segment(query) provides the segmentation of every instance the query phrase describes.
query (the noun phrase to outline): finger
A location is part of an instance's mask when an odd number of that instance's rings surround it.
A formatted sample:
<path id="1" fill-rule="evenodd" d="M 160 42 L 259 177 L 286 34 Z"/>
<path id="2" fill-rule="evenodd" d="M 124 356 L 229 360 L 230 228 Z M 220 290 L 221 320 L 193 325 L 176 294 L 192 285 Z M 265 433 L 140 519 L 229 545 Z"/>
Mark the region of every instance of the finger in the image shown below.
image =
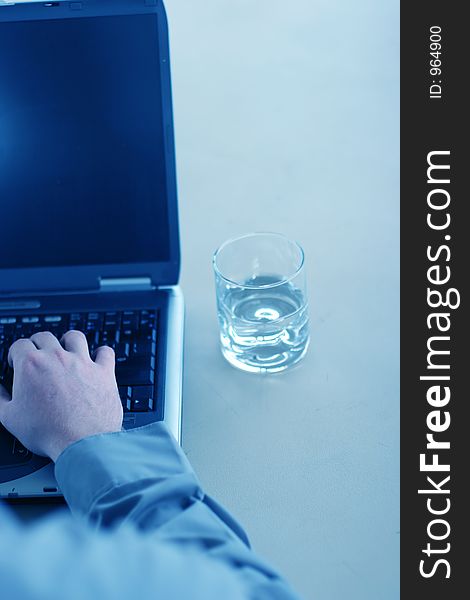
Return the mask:
<path id="1" fill-rule="evenodd" d="M 63 335 L 61 341 L 62 344 L 67 351 L 76 353 L 84 356 L 89 358 L 89 352 L 88 343 L 86 338 L 84 334 L 80 331 L 70 330 Z"/>
<path id="2" fill-rule="evenodd" d="M 107 346 L 103 346 L 98 348 L 95 355 L 95 362 L 106 368 L 114 370 L 115 362 L 115 354 L 112 348 Z"/>
<path id="3" fill-rule="evenodd" d="M 8 362 L 10 367 L 14 368 L 15 363 L 17 363 L 23 358 L 32 352 L 36 352 L 37 348 L 31 340 L 32 339 L 23 339 L 21 338 L 14 342 L 11 346 L 9 350 L 8 357 Z"/>
<path id="4" fill-rule="evenodd" d="M 61 348 L 60 344 L 57 338 L 50 332 L 45 331 L 33 334 L 30 339 L 37 348 L 42 350 L 53 349 Z"/>

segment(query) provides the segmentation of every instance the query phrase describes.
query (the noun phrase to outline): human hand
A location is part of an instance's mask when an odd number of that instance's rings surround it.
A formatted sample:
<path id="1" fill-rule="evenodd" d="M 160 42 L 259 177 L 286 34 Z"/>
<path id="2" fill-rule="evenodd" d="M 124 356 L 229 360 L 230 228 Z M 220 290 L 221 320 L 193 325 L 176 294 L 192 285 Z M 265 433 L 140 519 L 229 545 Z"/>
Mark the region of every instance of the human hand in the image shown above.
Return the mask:
<path id="1" fill-rule="evenodd" d="M 27 339 L 20 339 L 13 343 L 9 351 L 8 360 L 14 372 L 12 396 L 0 385 L 0 422 L 30 450 L 37 454 L 49 457 L 55 462 L 60 454 L 69 444 L 91 435 L 121 430 L 123 413 L 114 372 L 115 359 L 113 350 L 108 347 L 98 348 L 94 362 L 90 357 L 86 338 L 82 332 L 68 331 L 60 342 L 51 332 L 40 332 Z"/>

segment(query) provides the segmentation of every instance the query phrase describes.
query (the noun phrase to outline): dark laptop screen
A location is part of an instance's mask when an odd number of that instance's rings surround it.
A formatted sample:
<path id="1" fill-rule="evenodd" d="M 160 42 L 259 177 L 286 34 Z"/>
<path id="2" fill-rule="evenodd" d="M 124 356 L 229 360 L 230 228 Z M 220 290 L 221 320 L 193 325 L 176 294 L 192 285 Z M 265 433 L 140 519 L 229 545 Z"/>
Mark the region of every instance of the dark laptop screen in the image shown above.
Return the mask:
<path id="1" fill-rule="evenodd" d="M 169 256 L 169 233 L 156 14 L 96 17 L 0 23 L 0 268 L 148 262 L 166 261 Z"/>

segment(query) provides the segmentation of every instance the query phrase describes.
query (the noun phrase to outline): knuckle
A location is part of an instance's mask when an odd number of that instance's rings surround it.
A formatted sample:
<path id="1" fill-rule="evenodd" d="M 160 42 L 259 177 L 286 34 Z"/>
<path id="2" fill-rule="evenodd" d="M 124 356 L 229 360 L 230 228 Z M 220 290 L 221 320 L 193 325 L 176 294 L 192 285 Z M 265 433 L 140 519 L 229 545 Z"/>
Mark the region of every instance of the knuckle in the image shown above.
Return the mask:
<path id="1" fill-rule="evenodd" d="M 65 351 L 60 347 L 59 347 L 52 349 L 52 353 L 55 358 L 61 363 L 65 363 L 67 359 L 67 355 Z"/>
<path id="2" fill-rule="evenodd" d="M 45 363 L 44 358 L 37 350 L 30 350 L 25 353 L 22 360 L 23 364 L 26 368 L 38 369 L 42 369 Z"/>

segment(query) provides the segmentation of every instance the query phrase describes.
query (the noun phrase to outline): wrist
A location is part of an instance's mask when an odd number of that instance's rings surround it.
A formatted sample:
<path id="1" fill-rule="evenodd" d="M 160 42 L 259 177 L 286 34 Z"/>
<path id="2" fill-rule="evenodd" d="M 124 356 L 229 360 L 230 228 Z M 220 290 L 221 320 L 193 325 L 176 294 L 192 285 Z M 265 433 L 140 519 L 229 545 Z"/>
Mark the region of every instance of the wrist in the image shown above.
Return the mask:
<path id="1" fill-rule="evenodd" d="M 51 445 L 47 454 L 55 464 L 56 463 L 61 454 L 71 446 L 76 443 L 88 438 L 109 433 L 116 433 L 122 431 L 122 427 L 120 426 L 117 428 L 109 428 L 92 431 L 86 433 L 67 436 L 55 441 Z"/>

